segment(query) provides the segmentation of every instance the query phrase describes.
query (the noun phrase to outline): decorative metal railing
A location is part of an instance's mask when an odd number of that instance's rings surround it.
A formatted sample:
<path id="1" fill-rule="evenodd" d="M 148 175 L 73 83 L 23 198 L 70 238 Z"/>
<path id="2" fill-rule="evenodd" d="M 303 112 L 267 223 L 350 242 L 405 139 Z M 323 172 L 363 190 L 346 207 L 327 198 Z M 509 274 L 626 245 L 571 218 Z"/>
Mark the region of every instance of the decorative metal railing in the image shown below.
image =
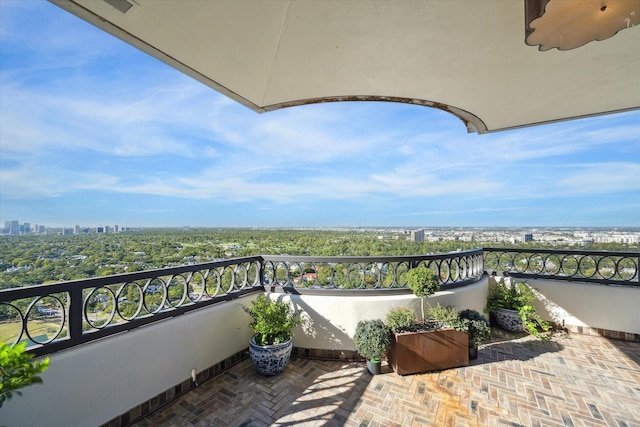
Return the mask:
<path id="1" fill-rule="evenodd" d="M 281 287 L 293 292 L 338 290 L 342 292 L 370 290 L 407 292 L 403 276 L 409 269 L 424 264 L 438 273 L 444 288 L 459 286 L 478 280 L 483 273 L 481 248 L 471 251 L 434 255 L 399 257 L 312 257 L 260 256 L 131 273 L 0 291 L 0 342 L 14 343 L 26 340 L 34 355 L 43 355 L 118 333 L 218 302 L 238 297 L 247 293 L 263 290 L 265 285 Z"/>
<path id="2" fill-rule="evenodd" d="M 640 253 L 494 248 L 480 248 L 467 251 L 431 255 L 388 257 L 350 257 L 258 256 L 131 273 L 0 291 L 0 342 L 13 343 L 27 341 L 31 352 L 38 356 L 61 350 L 181 314 L 205 306 L 269 288 L 283 288 L 286 292 L 303 293 L 378 293 L 409 292 L 404 277 L 407 271 L 421 264 L 433 269 L 441 280 L 441 289 L 449 289 L 477 282 L 485 272 L 528 278 L 545 278 L 619 285 L 639 286 L 638 271 Z"/>
<path id="3" fill-rule="evenodd" d="M 484 248 L 484 265 L 487 272 L 522 278 L 547 279 L 588 282 L 601 284 L 635 286 L 640 286 L 639 272 L 640 252 L 618 252 L 596 251 L 505 248 Z"/>
<path id="4" fill-rule="evenodd" d="M 462 286 L 479 280 L 483 273 L 482 248 L 468 251 L 429 255 L 385 257 L 321 257 L 299 256 L 263 256 L 263 282 L 265 286 L 282 287 L 298 293 L 313 292 L 317 290 L 327 291 L 334 290 L 344 293 L 348 291 L 389 291 L 396 290 L 407 292 L 405 274 L 411 269 L 422 265 L 434 270 L 440 279 L 441 288 L 445 289 Z"/>
<path id="5" fill-rule="evenodd" d="M 234 298 L 244 294 L 263 290 L 260 277 L 262 257 L 251 257 L 223 261 L 153 270 L 0 291 L 0 341 L 11 344 L 26 340 L 34 355 L 43 355 L 118 333 L 218 302 Z"/>

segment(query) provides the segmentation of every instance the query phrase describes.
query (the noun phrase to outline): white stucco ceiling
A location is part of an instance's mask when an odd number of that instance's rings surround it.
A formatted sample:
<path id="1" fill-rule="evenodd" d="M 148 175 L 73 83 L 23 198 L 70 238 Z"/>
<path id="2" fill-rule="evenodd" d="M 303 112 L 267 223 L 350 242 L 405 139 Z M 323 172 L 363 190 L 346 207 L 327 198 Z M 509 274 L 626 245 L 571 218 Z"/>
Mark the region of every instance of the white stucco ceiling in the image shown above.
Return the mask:
<path id="1" fill-rule="evenodd" d="M 469 130 L 481 133 L 554 121 L 640 108 L 640 27 L 624 29 L 610 39 L 592 42 L 575 50 L 561 51 L 554 49 L 543 52 L 525 43 L 524 2 L 499 0 L 334 1 L 312 0 L 180 0 L 112 0 L 133 5 L 125 14 L 103 0 L 49 0 L 54 3 L 163 61 L 258 112 L 311 102 L 364 99 L 403 101 L 451 110 L 465 121 Z"/>

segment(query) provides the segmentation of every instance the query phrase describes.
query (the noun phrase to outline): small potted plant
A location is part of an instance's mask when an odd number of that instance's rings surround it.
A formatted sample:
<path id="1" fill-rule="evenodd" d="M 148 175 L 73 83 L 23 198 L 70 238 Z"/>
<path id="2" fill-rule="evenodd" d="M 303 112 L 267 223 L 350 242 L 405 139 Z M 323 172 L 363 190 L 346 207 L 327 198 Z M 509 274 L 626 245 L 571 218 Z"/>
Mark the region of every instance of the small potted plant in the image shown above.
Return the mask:
<path id="1" fill-rule="evenodd" d="M 461 332 L 466 332 L 468 337 L 468 351 L 469 359 L 476 359 L 478 354 L 478 346 L 483 343 L 489 340 L 491 332 L 490 326 L 488 320 L 481 314 L 475 310 L 469 309 L 465 309 L 458 312 L 454 307 L 437 304 L 436 306 L 428 309 L 429 316 L 435 319 L 445 325 Z"/>
<path id="2" fill-rule="evenodd" d="M 251 307 L 242 307 L 252 318 L 249 326 L 253 329 L 254 333 L 250 340 L 249 351 L 253 363 L 259 375 L 270 376 L 276 375 L 283 371 L 289 361 L 293 346 L 293 329 L 302 322 L 301 311 L 294 310 L 288 303 L 280 300 L 275 301 L 270 299 L 262 293 L 252 303 Z"/>
<path id="3" fill-rule="evenodd" d="M 482 314 L 475 310 L 469 309 L 463 309 L 458 314 L 458 326 L 459 330 L 464 330 L 468 332 L 469 346 L 469 359 L 476 359 L 478 356 L 478 346 L 486 342 L 490 339 L 491 333 L 489 322 Z"/>
<path id="4" fill-rule="evenodd" d="M 548 331 L 551 327 L 549 323 L 542 319 L 537 311 L 531 304 L 536 298 L 531 288 L 525 283 L 520 282 L 507 284 L 503 281 L 497 283 L 490 288 L 487 300 L 485 311 L 487 313 L 493 314 L 499 326 L 504 329 L 511 332 L 520 332 L 524 331 L 538 338 L 542 338 L 540 331 Z"/>
<path id="5" fill-rule="evenodd" d="M 354 343 L 359 354 L 367 360 L 367 368 L 370 373 L 374 375 L 381 373 L 381 361 L 391 344 L 391 334 L 389 329 L 382 320 L 378 319 L 368 320 L 358 322 L 354 336 Z"/>

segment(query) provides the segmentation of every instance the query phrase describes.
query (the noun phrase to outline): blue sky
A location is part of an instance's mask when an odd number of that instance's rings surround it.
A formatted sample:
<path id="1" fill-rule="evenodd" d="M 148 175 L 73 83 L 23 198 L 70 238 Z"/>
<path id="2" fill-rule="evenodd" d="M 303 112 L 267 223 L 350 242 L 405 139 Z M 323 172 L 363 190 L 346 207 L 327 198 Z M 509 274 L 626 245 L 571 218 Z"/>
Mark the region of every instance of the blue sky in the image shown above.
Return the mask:
<path id="1" fill-rule="evenodd" d="M 631 112 L 483 135 L 469 134 L 460 120 L 439 110 L 401 104 L 353 102 L 303 106 L 259 115 L 45 1 L 0 0 L 0 225 L 9 219 L 53 226 L 83 225 L 163 226 L 504 226 L 640 226 L 640 111 Z"/>

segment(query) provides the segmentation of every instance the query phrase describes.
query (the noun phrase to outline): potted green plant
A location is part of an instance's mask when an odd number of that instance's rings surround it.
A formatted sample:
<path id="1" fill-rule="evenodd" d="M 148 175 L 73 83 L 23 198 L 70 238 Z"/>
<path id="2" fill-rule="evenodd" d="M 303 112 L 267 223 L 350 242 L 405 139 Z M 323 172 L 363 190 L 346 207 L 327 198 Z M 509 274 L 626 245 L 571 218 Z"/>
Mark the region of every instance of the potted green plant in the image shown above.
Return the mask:
<path id="1" fill-rule="evenodd" d="M 491 333 L 489 322 L 482 314 L 475 310 L 469 309 L 463 309 L 458 314 L 458 330 L 466 330 L 468 335 L 469 353 L 469 359 L 476 359 L 478 356 L 478 346 L 486 342 L 490 339 Z"/>
<path id="2" fill-rule="evenodd" d="M 14 394 L 20 396 L 21 392 L 19 389 L 33 384 L 42 383 L 42 379 L 38 374 L 45 372 L 49 366 L 49 359 L 48 357 L 41 361 L 34 361 L 32 354 L 25 352 L 26 343 L 25 342 L 12 346 L 4 343 L 0 343 L 0 409 L 5 402 L 12 398 Z"/>
<path id="3" fill-rule="evenodd" d="M 449 368 L 468 364 L 468 338 L 465 332 L 458 331 L 445 322 L 435 319 L 430 315 L 426 318 L 424 307 L 424 298 L 434 294 L 439 288 L 438 277 L 434 270 L 421 266 L 409 271 L 406 276 L 407 285 L 415 295 L 421 298 L 421 309 L 422 317 L 418 320 L 414 310 L 401 307 L 392 308 L 387 314 L 386 321 L 393 333 L 393 341 L 388 353 L 389 364 L 398 375 L 405 375 Z M 453 318 L 457 318 L 454 310 Z"/>
<path id="4" fill-rule="evenodd" d="M 381 361 L 391 344 L 391 334 L 389 329 L 382 320 L 378 319 L 368 320 L 358 322 L 354 336 L 354 343 L 359 354 L 367 360 L 367 368 L 371 374 L 379 374 L 381 371 Z"/>
<path id="5" fill-rule="evenodd" d="M 524 331 L 538 338 L 542 338 L 540 330 L 544 331 L 548 331 L 551 327 L 549 323 L 542 319 L 536 309 L 530 304 L 537 298 L 532 290 L 527 284 L 522 282 L 510 283 L 508 284 L 503 281 L 495 284 L 489 290 L 485 312 L 493 315 L 500 327 L 508 331 L 515 332 L 520 332 Z"/>
<path id="6" fill-rule="evenodd" d="M 293 346 L 293 329 L 302 322 L 301 311 L 295 310 L 286 302 L 279 300 L 272 300 L 262 293 L 252 303 L 251 307 L 242 307 L 252 318 L 249 326 L 253 329 L 254 333 L 250 340 L 249 347 L 250 356 L 257 372 L 261 375 L 270 376 L 279 374 L 286 366 L 290 358 Z"/>
<path id="7" fill-rule="evenodd" d="M 479 345 L 489 340 L 491 332 L 490 326 L 488 320 L 481 314 L 475 310 L 469 309 L 465 309 L 458 312 L 454 307 L 437 304 L 436 306 L 428 308 L 428 313 L 430 317 L 447 326 L 453 328 L 457 331 L 466 332 L 468 336 L 468 349 L 469 359 L 476 359 Z"/>

